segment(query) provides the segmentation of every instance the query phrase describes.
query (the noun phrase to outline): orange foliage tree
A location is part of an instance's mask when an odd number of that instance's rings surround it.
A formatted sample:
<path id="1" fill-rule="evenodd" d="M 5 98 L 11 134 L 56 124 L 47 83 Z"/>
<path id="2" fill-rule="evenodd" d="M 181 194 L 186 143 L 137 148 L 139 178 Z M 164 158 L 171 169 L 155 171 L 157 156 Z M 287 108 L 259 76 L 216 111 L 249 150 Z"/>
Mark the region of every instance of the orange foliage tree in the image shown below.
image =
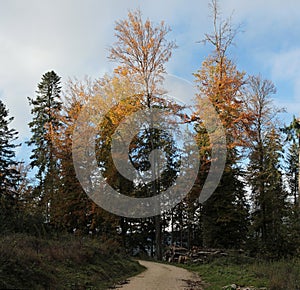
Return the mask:
<path id="1" fill-rule="evenodd" d="M 201 111 L 200 103 L 202 98 L 208 98 L 215 108 L 226 131 L 227 151 L 227 159 L 224 172 L 219 185 L 214 194 L 204 203 L 203 210 L 203 241 L 206 246 L 217 247 L 240 247 L 247 231 L 247 209 L 244 188 L 241 178 L 241 172 L 238 163 L 240 157 L 238 146 L 242 146 L 246 145 L 250 130 L 250 125 L 253 119 L 252 114 L 247 111 L 242 95 L 242 89 L 245 83 L 245 73 L 238 71 L 234 62 L 227 57 L 228 50 L 240 28 L 234 28 L 231 24 L 231 19 L 221 20 L 219 13 L 218 2 L 214 0 L 210 3 L 213 14 L 213 24 L 214 30 L 212 34 L 206 34 L 203 42 L 211 44 L 214 48 L 213 53 L 204 60 L 200 69 L 194 74 L 199 92 L 197 99 L 199 102 L 198 110 Z M 201 120 L 196 125 L 196 130 L 199 132 L 197 138 L 200 148 L 200 153 L 202 161 L 202 167 L 199 173 L 199 178 L 198 182 L 200 188 L 206 176 L 210 163 L 210 149 L 212 145 L 205 136 L 207 134 L 204 126 Z"/>

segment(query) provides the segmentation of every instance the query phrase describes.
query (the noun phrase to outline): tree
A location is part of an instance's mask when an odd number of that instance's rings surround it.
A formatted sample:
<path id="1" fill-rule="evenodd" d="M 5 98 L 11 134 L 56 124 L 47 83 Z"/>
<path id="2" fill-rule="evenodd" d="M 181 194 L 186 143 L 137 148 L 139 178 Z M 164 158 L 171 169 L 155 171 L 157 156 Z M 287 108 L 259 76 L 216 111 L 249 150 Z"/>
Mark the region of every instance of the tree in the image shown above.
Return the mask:
<path id="1" fill-rule="evenodd" d="M 73 162 L 72 149 L 74 135 L 73 134 L 77 120 L 84 106 L 88 101 L 92 101 L 96 94 L 103 94 L 103 98 L 97 100 L 102 100 L 101 104 L 98 103 L 94 105 L 103 108 L 111 104 L 109 100 L 104 98 L 105 93 L 112 89 L 113 85 L 107 81 L 107 76 L 102 80 L 94 80 L 86 79 L 83 81 L 73 81 L 69 80 L 65 93 L 64 102 L 60 119 L 61 124 L 60 129 L 60 133 L 55 139 L 56 156 L 60 164 L 60 180 L 57 197 L 57 202 L 55 205 L 55 212 L 53 217 L 53 221 L 57 227 L 79 235 L 84 235 L 88 234 L 101 236 L 104 239 L 117 235 L 116 230 L 118 223 L 118 218 L 100 208 L 90 199 L 77 178 Z M 85 148 L 85 134 L 81 131 L 82 148 Z M 117 96 L 117 90 L 113 90 L 109 96 Z M 117 86 L 116 82 L 113 83 Z"/>
<path id="2" fill-rule="evenodd" d="M 288 227 L 289 232 L 288 236 L 290 240 L 290 248 L 296 250 L 293 252 L 299 252 L 300 246 L 300 210 L 299 203 L 300 205 L 299 184 L 299 151 L 300 153 L 299 144 L 299 121 L 294 116 L 293 120 L 289 126 L 285 126 L 282 130 L 287 136 L 286 140 L 289 144 L 287 156 L 286 169 L 287 184 L 288 186 L 290 197 L 293 201 L 293 205 L 290 205 L 289 212 L 289 223 L 288 221 L 289 229 Z"/>
<path id="3" fill-rule="evenodd" d="M 240 247 L 243 242 L 241 238 L 246 236 L 247 228 L 247 208 L 241 167 L 239 163 L 241 156 L 238 146 L 246 146 L 246 138 L 249 133 L 249 128 L 248 124 L 251 123 L 252 117 L 247 111 L 241 95 L 242 89 L 245 83 L 245 73 L 238 71 L 234 62 L 227 57 L 228 50 L 240 28 L 232 26 L 230 18 L 226 20 L 221 20 L 217 0 L 212 0 L 211 5 L 214 30 L 212 34 L 205 34 L 205 38 L 202 42 L 211 44 L 214 49 L 212 54 L 205 59 L 200 69 L 194 74 L 199 92 L 197 96 L 199 103 L 196 114 L 201 110 L 202 98 L 208 98 L 215 108 L 226 131 L 227 153 L 227 159 L 224 172 L 220 183 L 213 195 L 203 204 L 203 238 L 205 246 L 234 247 Z M 212 145 L 207 137 L 207 133 L 204 126 L 205 121 L 200 118 L 196 124 L 197 138 L 200 148 L 201 161 L 203 172 L 199 171 L 198 186 L 201 189 L 203 181 L 207 173 L 211 161 L 210 154 L 210 150 Z"/>
<path id="4" fill-rule="evenodd" d="M 16 184 L 16 180 L 18 177 L 17 171 L 14 167 L 19 163 L 14 160 L 15 156 L 15 148 L 19 146 L 13 142 L 16 141 L 18 132 L 14 129 L 9 128 L 10 123 L 13 121 L 13 117 L 9 117 L 9 112 L 6 108 L 3 102 L 0 99 L 0 162 L 0 185 L 1 195 L 6 194 L 10 191 L 14 190 Z"/>
<path id="5" fill-rule="evenodd" d="M 276 93 L 276 89 L 273 83 L 269 80 L 265 80 L 260 76 L 250 76 L 248 80 L 248 86 L 244 94 L 247 103 L 247 109 L 255 116 L 251 128 L 252 132 L 249 144 L 249 161 L 247 177 L 248 183 L 251 188 L 251 194 L 253 206 L 251 222 L 252 224 L 252 230 L 251 234 L 254 240 L 254 246 L 260 248 L 264 254 L 274 253 L 276 252 L 280 255 L 279 249 L 274 245 L 275 241 L 282 249 L 284 240 L 282 222 L 286 215 L 286 197 L 287 193 L 284 188 L 283 183 L 283 175 L 280 162 L 283 154 L 283 147 L 281 143 L 281 137 L 279 133 L 277 116 L 282 110 L 275 107 L 272 102 L 271 96 Z"/>
<path id="6" fill-rule="evenodd" d="M 299 153 L 299 145 L 300 144 L 296 143 L 296 140 L 292 140 L 290 145 L 288 149 L 287 157 L 287 161 L 286 172 L 288 184 L 290 191 L 291 195 L 293 198 L 294 205 L 297 206 L 298 202 L 299 182 L 298 183 L 299 173 L 299 169 L 298 164 L 299 156 L 298 151 Z"/>
<path id="7" fill-rule="evenodd" d="M 110 59 L 119 62 L 120 66 L 114 71 L 124 76 L 129 75 L 141 87 L 142 97 L 141 104 L 149 109 L 153 108 L 157 102 L 163 102 L 158 97 L 159 93 L 158 84 L 162 81 L 165 70 L 165 64 L 171 56 L 173 50 L 176 46 L 174 42 L 167 41 L 166 37 L 170 29 L 162 21 L 159 25 L 155 25 L 147 19 L 144 23 L 142 19 L 141 13 L 138 9 L 137 11 L 128 13 L 128 19 L 117 21 L 115 29 L 117 41 L 111 49 Z M 161 218 L 159 214 L 155 219 L 156 249 L 156 253 L 157 259 L 162 260 L 162 237 Z M 152 184 L 151 194 L 154 195 L 158 193 L 158 187 L 154 181 Z M 157 160 L 152 160 L 151 164 L 152 176 L 155 176 L 156 172 L 155 166 Z M 151 149 L 154 150 L 154 136 L 150 133 L 150 139 Z M 153 128 L 152 121 L 148 127 Z"/>
<path id="8" fill-rule="evenodd" d="M 19 178 L 19 174 L 15 167 L 19 164 L 15 159 L 15 148 L 19 146 L 15 142 L 18 134 L 16 130 L 9 127 L 14 117 L 9 117 L 9 112 L 4 104 L 0 99 L 0 203 L 1 227 L 5 227 L 11 220 L 11 226 L 13 226 L 13 221 L 12 217 L 16 209 L 18 196 L 16 191 L 17 185 Z"/>
<path id="9" fill-rule="evenodd" d="M 30 146 L 33 146 L 30 165 L 33 167 L 37 167 L 37 172 L 36 176 L 39 182 L 37 186 L 40 196 L 40 198 L 45 207 L 46 218 L 49 222 L 50 217 L 51 201 L 57 191 L 58 178 L 58 161 L 55 155 L 55 147 L 54 140 L 56 135 L 59 134 L 60 123 L 61 99 L 60 93 L 61 95 L 60 77 L 53 71 L 43 74 L 41 81 L 38 85 L 37 95 L 35 99 L 32 98 L 28 98 L 30 105 L 33 106 L 31 112 L 33 116 L 33 120 L 29 124 L 32 134 L 31 139 L 26 143 Z"/>
<path id="10" fill-rule="evenodd" d="M 298 170 L 297 169 L 298 175 L 297 179 L 298 181 L 298 186 L 297 184 L 298 192 L 298 205 L 300 205 L 300 200 L 299 196 L 300 196 L 299 192 L 300 184 L 300 169 L 299 171 L 300 165 L 300 151 L 299 147 L 300 141 L 300 122 L 298 117 L 298 119 L 294 117 L 293 120 L 290 125 L 285 127 L 283 130 L 287 135 L 287 139 L 288 141 L 292 141 L 296 144 L 298 144 L 298 158 L 297 164 Z M 297 145 L 294 145 L 294 147 L 297 146 Z"/>
<path id="11" fill-rule="evenodd" d="M 52 222 L 58 230 L 66 230 L 69 232 L 79 234 L 89 234 L 88 224 L 89 225 L 90 202 L 91 203 L 76 177 L 76 175 L 73 164 L 72 153 L 72 132 L 73 132 L 76 120 L 85 101 L 85 97 L 82 96 L 82 90 L 77 89 L 77 84 L 75 84 L 70 81 L 65 94 L 64 102 L 61 106 L 61 112 L 57 115 L 60 125 L 60 134 L 55 136 L 53 139 L 53 144 L 55 147 L 55 157 L 60 165 L 59 172 L 60 180 L 58 185 L 57 183 L 57 193 L 55 197 L 53 197 L 52 204 L 56 209 L 53 209 L 51 218 Z"/>
<path id="12" fill-rule="evenodd" d="M 254 150 L 250 153 L 249 174 L 249 184 L 251 185 L 254 207 L 252 213 L 252 226 L 253 230 L 251 234 L 253 234 L 255 250 L 259 249 L 259 253 L 273 257 L 279 257 L 288 254 L 287 239 L 285 235 L 286 231 L 286 226 L 284 221 L 287 220 L 287 193 L 283 184 L 283 174 L 281 168 L 281 160 L 283 153 L 283 147 L 281 143 L 280 136 L 274 127 L 265 136 L 262 149 L 263 167 L 261 167 L 261 160 L 258 156 L 258 151 Z"/>
<path id="13" fill-rule="evenodd" d="M 166 40 L 166 36 L 170 32 L 170 28 L 165 25 L 163 21 L 159 25 L 155 25 L 148 19 L 144 22 L 143 22 L 140 10 L 128 13 L 128 19 L 116 22 L 115 30 L 116 32 L 117 41 L 111 49 L 110 59 L 118 62 L 121 64 L 115 71 L 120 74 L 135 76 L 137 81 L 142 87 L 147 101 L 147 105 L 151 106 L 151 100 L 158 91 L 157 86 L 158 82 L 161 81 L 165 72 L 165 64 L 170 58 L 172 54 L 172 50 L 176 47 L 175 43 Z"/>

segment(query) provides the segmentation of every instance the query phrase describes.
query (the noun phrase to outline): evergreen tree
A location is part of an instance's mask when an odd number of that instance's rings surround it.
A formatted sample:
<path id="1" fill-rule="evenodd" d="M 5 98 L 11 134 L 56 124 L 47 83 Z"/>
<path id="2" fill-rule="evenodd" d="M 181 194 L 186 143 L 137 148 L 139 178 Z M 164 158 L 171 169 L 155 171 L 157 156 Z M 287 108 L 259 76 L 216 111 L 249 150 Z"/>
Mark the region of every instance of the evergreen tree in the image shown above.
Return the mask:
<path id="1" fill-rule="evenodd" d="M 31 111 L 33 119 L 29 124 L 32 134 L 31 138 L 27 144 L 33 147 L 32 152 L 30 165 L 37 168 L 37 172 L 36 176 L 38 180 L 37 190 L 38 190 L 41 201 L 45 207 L 46 218 L 49 222 L 50 217 L 51 201 L 57 191 L 58 181 L 58 161 L 55 155 L 55 139 L 59 132 L 60 125 L 61 95 L 60 77 L 53 71 L 43 74 L 41 81 L 38 85 L 37 95 L 35 99 L 29 98 L 29 104 L 33 107 Z"/>
<path id="2" fill-rule="evenodd" d="M 286 229 L 285 220 L 287 216 L 287 193 L 283 181 L 283 174 L 281 161 L 283 157 L 283 152 L 282 137 L 274 127 L 266 138 L 266 147 L 265 166 L 266 180 L 265 191 L 266 217 L 267 215 L 266 224 L 267 236 L 266 236 L 268 248 L 272 250 L 279 257 L 285 255 L 288 248 L 286 245 Z"/>
<path id="3" fill-rule="evenodd" d="M 288 185 L 290 192 L 291 197 L 293 200 L 294 205 L 297 206 L 298 202 L 298 194 L 299 190 L 298 187 L 299 181 L 298 183 L 299 169 L 298 165 L 299 159 L 298 153 L 299 151 L 299 143 L 298 145 L 295 139 L 293 139 L 288 149 L 287 160 L 286 173 L 287 177 Z"/>
<path id="4" fill-rule="evenodd" d="M 17 138 L 17 133 L 15 129 L 9 128 L 10 124 L 14 118 L 9 116 L 9 112 L 4 104 L 0 99 L 0 221 L 1 226 L 0 229 L 7 228 L 8 224 L 12 225 L 12 218 L 16 209 L 17 203 L 17 196 L 16 189 L 19 177 L 18 171 L 16 169 L 16 165 L 18 164 L 15 160 L 15 149 L 18 145 L 14 144 Z"/>
<path id="5" fill-rule="evenodd" d="M 289 141 L 289 145 L 287 154 L 286 159 L 286 165 L 285 172 L 286 170 L 287 183 L 289 194 L 288 228 L 288 232 L 287 236 L 289 241 L 290 249 L 292 253 L 300 253 L 300 227 L 299 186 L 299 127 L 299 122 L 294 116 L 294 118 L 290 125 L 285 127 L 282 131 L 287 134 L 287 141 Z"/>
<path id="6" fill-rule="evenodd" d="M 294 115 L 292 123 L 281 130 L 287 134 L 287 141 L 292 141 L 293 143 L 292 147 L 290 148 L 290 152 L 291 154 L 287 157 L 292 160 L 289 161 L 291 173 L 294 174 L 298 173 L 298 176 L 289 176 L 289 179 L 293 178 L 295 182 L 299 182 L 296 184 L 290 184 L 292 190 L 294 194 L 294 199 L 295 203 L 298 202 L 298 206 L 300 209 L 300 199 L 299 188 L 300 180 L 299 176 L 300 172 L 299 167 L 300 169 L 300 123 L 299 119 L 296 119 Z M 298 149 L 297 153 L 294 151 Z"/>
<path id="7" fill-rule="evenodd" d="M 249 158 L 248 175 L 247 179 L 251 189 L 251 197 L 253 206 L 251 220 L 252 229 L 251 234 L 253 246 L 253 251 L 262 253 L 266 255 L 279 254 L 283 252 L 278 247 L 284 248 L 285 243 L 283 221 L 287 216 L 286 197 L 287 193 L 283 185 L 283 175 L 281 165 L 281 161 L 283 154 L 283 147 L 281 143 L 281 137 L 279 133 L 277 116 L 282 110 L 275 107 L 272 103 L 271 95 L 276 93 L 276 89 L 273 83 L 269 80 L 265 80 L 260 76 L 250 76 L 248 80 L 248 86 L 244 94 L 247 101 L 247 108 L 255 117 L 252 123 L 252 132 L 249 144 Z"/>
<path id="8" fill-rule="evenodd" d="M 271 132 L 267 133 L 260 152 L 261 156 L 258 158 L 258 150 L 253 150 L 250 155 L 249 172 L 249 183 L 251 186 L 254 205 L 252 213 L 252 234 L 254 250 L 267 256 L 278 257 L 287 254 L 287 247 L 286 226 L 284 222 L 287 220 L 287 200 L 286 202 L 287 193 L 283 185 L 283 174 L 281 168 L 281 160 L 283 153 L 283 147 L 281 143 L 280 136 L 274 127 Z"/>

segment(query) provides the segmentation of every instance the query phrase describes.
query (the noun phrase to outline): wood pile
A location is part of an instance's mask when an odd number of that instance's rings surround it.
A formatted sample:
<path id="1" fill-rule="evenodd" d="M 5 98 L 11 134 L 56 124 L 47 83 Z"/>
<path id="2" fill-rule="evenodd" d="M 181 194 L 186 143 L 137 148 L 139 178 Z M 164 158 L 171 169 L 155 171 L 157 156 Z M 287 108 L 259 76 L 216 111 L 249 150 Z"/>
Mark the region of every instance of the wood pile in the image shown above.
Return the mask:
<path id="1" fill-rule="evenodd" d="M 267 290 L 267 288 L 263 287 L 259 288 L 255 288 L 254 286 L 243 287 L 245 286 L 239 286 L 236 284 L 233 284 L 229 285 L 222 287 L 222 289 L 227 290 L 235 290 L 233 289 L 238 290 Z"/>
<path id="2" fill-rule="evenodd" d="M 193 247 L 191 250 L 181 247 L 172 246 L 166 251 L 165 256 L 165 260 L 169 262 L 178 263 L 204 263 L 214 258 L 228 256 L 228 255 L 229 254 L 222 250 L 216 249 L 210 249 L 197 247 Z"/>

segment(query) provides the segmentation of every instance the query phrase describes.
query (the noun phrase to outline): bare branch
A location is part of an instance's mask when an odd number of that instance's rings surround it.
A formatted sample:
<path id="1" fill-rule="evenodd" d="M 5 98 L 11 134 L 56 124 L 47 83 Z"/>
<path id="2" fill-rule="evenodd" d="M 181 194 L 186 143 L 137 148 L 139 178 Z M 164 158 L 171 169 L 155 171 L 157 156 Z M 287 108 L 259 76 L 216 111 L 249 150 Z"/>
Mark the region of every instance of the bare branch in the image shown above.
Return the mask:
<path id="1" fill-rule="evenodd" d="M 234 27 L 232 24 L 232 16 L 224 20 L 221 17 L 218 0 L 212 0 L 208 7 L 211 9 L 211 16 L 213 20 L 213 32 L 210 34 L 205 34 L 204 38 L 201 42 L 205 44 L 209 43 L 213 45 L 215 49 L 214 53 L 215 52 L 219 60 L 224 58 L 228 49 L 232 45 L 234 45 L 233 41 L 236 36 L 241 30 L 241 25 Z"/>

